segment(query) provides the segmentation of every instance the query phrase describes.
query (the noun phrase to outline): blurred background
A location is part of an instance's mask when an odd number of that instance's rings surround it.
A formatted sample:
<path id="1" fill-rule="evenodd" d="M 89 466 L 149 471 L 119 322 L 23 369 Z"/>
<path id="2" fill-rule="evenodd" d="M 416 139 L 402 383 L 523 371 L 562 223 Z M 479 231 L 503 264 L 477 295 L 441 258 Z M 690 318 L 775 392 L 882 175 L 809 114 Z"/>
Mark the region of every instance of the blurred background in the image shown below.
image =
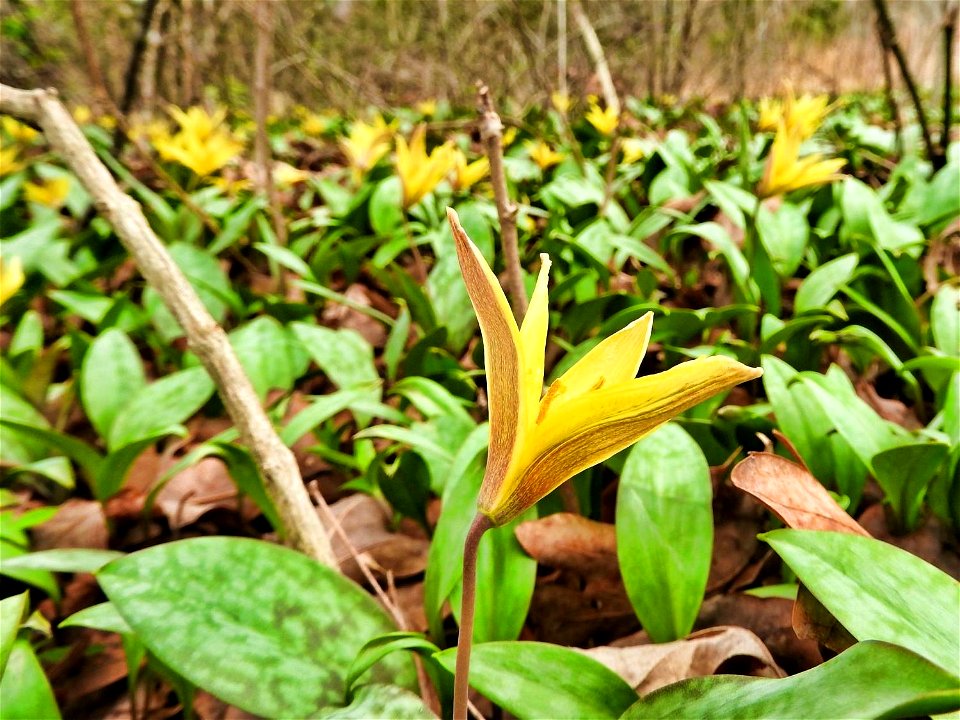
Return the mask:
<path id="1" fill-rule="evenodd" d="M 271 3 L 274 27 L 272 111 L 282 113 L 293 104 L 344 111 L 433 100 L 472 105 L 477 78 L 486 81 L 500 101 L 523 106 L 547 101 L 552 91 L 567 91 L 572 97 L 601 93 L 588 36 L 595 33 L 620 96 L 694 98 L 722 101 L 741 96 L 756 97 L 776 93 L 786 78 L 799 90 L 836 93 L 883 88 L 888 73 L 896 86 L 900 80 L 890 54 L 882 50 L 875 3 L 865 0 L 455 0 L 277 0 Z M 235 0 L 2 0 L 2 82 L 22 87 L 56 86 L 70 103 L 96 106 L 107 96 L 116 103 L 127 97 L 133 110 L 151 111 L 171 103 L 183 106 L 206 100 L 238 107 L 249 105 L 255 41 L 254 3 Z M 921 89 L 941 87 L 944 62 L 944 22 L 952 4 L 944 0 L 886 0 L 903 53 Z"/>

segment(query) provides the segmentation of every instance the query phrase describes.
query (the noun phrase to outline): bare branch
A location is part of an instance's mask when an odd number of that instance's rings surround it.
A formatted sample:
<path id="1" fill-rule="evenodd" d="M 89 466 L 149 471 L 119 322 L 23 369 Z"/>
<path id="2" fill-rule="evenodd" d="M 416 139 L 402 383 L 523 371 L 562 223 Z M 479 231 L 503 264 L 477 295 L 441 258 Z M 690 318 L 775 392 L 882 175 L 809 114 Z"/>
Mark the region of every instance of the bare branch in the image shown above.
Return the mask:
<path id="1" fill-rule="evenodd" d="M 511 297 L 513 310 L 518 322 L 522 321 L 527 309 L 527 298 L 523 283 L 520 263 L 516 220 L 518 209 L 509 196 L 503 162 L 502 138 L 503 124 L 493 106 L 488 87 L 482 83 L 478 83 L 478 99 L 480 107 L 480 133 L 489 160 L 491 180 L 498 212 L 507 279 L 507 291 Z"/>
<path id="2" fill-rule="evenodd" d="M 595 30 L 583 9 L 579 0 L 572 0 L 571 7 L 575 19 L 579 28 L 587 50 L 593 62 L 603 93 L 606 106 L 615 110 L 618 116 L 621 110 L 620 103 L 603 49 Z"/>
<path id="3" fill-rule="evenodd" d="M 244 444 L 249 448 L 263 476 L 266 491 L 277 508 L 291 545 L 327 565 L 336 567 L 329 541 L 302 481 L 295 458 L 277 435 L 223 330 L 209 314 L 192 287 L 148 224 L 138 203 L 122 192 L 53 90 L 24 91 L 0 84 L 0 111 L 39 125 L 53 149 L 60 154 L 92 197 L 99 212 L 108 220 L 148 283 L 155 288 L 183 329 L 189 344 L 211 376 Z"/>

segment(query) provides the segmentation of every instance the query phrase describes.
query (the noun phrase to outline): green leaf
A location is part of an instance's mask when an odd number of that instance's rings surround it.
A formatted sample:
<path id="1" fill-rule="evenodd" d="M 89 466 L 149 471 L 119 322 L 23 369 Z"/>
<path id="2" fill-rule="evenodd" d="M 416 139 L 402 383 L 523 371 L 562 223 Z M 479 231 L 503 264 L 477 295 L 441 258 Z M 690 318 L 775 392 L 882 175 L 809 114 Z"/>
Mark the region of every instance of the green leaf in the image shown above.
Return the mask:
<path id="1" fill-rule="evenodd" d="M 243 237 L 247 232 L 254 217 L 265 205 L 264 197 L 256 196 L 251 198 L 230 214 L 223 224 L 222 229 L 209 245 L 207 252 L 214 257 L 230 247 Z"/>
<path id="2" fill-rule="evenodd" d="M 191 417 L 207 402 L 214 391 L 213 383 L 203 367 L 193 367 L 173 373 L 153 382 L 134 396 L 125 398 L 125 406 L 118 414 L 110 432 L 108 444 L 111 450 L 119 449 L 154 435 L 160 431 L 183 422 Z"/>
<path id="3" fill-rule="evenodd" d="M 346 682 L 348 695 L 352 695 L 353 686 L 371 667 L 392 652 L 410 650 L 431 655 L 439 650 L 434 644 L 430 642 L 420 633 L 397 631 L 382 635 L 369 641 L 360 651 L 351 666 L 346 678 Z"/>
<path id="4" fill-rule="evenodd" d="M 60 593 L 59 587 L 52 573 L 45 570 L 23 569 L 8 566 L 11 561 L 18 557 L 26 555 L 28 551 L 24 547 L 5 538 L 0 538 L 0 574 L 41 589 L 52 598 L 59 599 Z M 9 517 L 4 517 L 5 525 L 11 525 Z"/>
<path id="5" fill-rule="evenodd" d="M 917 653 L 952 673 L 955 677 L 960 676 L 960 615 L 956 611 L 960 585 L 948 575 L 917 557 L 896 547 L 872 538 L 835 532 L 790 530 L 783 529 L 761 535 L 785 561 L 809 590 L 857 640 L 880 640 L 900 645 Z"/>
<path id="6" fill-rule="evenodd" d="M 146 384 L 141 358 L 134 344 L 125 333 L 118 329 L 110 329 L 97 337 L 89 347 L 84 358 L 80 376 L 83 405 L 88 418 L 101 437 L 108 438 L 117 417 L 135 395 L 139 393 Z"/>
<path id="7" fill-rule="evenodd" d="M 751 274 L 750 266 L 738 246 L 734 243 L 726 229 L 717 223 L 713 222 L 706 222 L 693 225 L 681 225 L 674 228 L 671 235 L 694 235 L 705 240 L 725 258 L 734 282 L 739 290 L 743 301 L 754 304 L 759 303 L 759 289 Z"/>
<path id="8" fill-rule="evenodd" d="M 722 718 L 752 720 L 792 720 L 796 718 L 832 720 L 836 718 L 886 718 L 915 717 L 952 711 L 960 707 L 956 678 L 901 647 L 881 642 L 862 642 L 817 667 L 787 678 L 775 679 L 723 676 L 700 677 L 671 684 L 642 698 L 622 716 L 624 720 L 692 718 Z"/>
<path id="9" fill-rule="evenodd" d="M 782 278 L 789 278 L 793 276 L 802 261 L 809 239 L 809 223 L 801 207 L 784 202 L 775 213 L 761 206 L 757 218 L 757 232 L 777 274 Z"/>
<path id="10" fill-rule="evenodd" d="M 416 520 L 424 527 L 428 527 L 426 508 L 430 495 L 430 475 L 427 465 L 416 452 L 403 452 L 394 466 L 388 470 L 382 467 L 377 475 L 378 484 L 384 497 L 396 512 Z"/>
<path id="11" fill-rule="evenodd" d="M 382 181 L 377 185 L 370 198 L 369 207 L 369 217 L 371 226 L 378 235 L 388 235 L 405 222 L 402 207 L 403 192 L 400 177 L 392 176 Z"/>
<path id="12" fill-rule="evenodd" d="M 387 378 L 391 381 L 395 380 L 399 364 L 405 351 L 410 336 L 411 322 L 410 312 L 405 302 L 399 299 L 400 311 L 383 349 L 383 358 L 387 371 Z"/>
<path id="13" fill-rule="evenodd" d="M 937 348 L 949 355 L 955 357 L 960 356 L 960 322 L 957 317 L 960 312 L 960 288 L 948 285 L 943 285 L 936 294 L 930 309 L 930 322 L 933 338 Z"/>
<path id="14" fill-rule="evenodd" d="M 636 444 L 629 452 L 620 479 L 616 509 L 617 554 L 626 591 L 641 623 L 654 642 L 666 642 L 685 637 L 692 628 L 702 601 L 710 566 L 713 533 L 712 492 L 709 466 L 699 446 L 679 425 L 669 423 Z"/>
<path id="15" fill-rule="evenodd" d="M 378 402 L 381 397 L 380 378 L 373 361 L 373 349 L 365 339 L 353 330 L 347 329 L 334 330 L 295 321 L 290 327 L 307 350 L 311 357 L 333 383 L 343 390 L 363 389 L 369 398 Z M 357 416 L 357 422 L 362 426 L 369 422 L 369 417 Z"/>
<path id="16" fill-rule="evenodd" d="M 361 648 L 374 636 L 393 630 L 389 618 L 370 596 L 343 576 L 299 553 L 272 544 L 240 538 L 206 537 L 162 544 L 110 563 L 97 574 L 101 587 L 143 642 L 161 661 L 195 685 L 248 712 L 267 717 L 306 717 L 343 702 L 347 669 Z M 414 670 L 409 658 L 393 655 L 378 663 L 367 677 L 369 681 L 413 687 Z"/>
<path id="17" fill-rule="evenodd" d="M 115 632 L 122 635 L 128 635 L 133 633 L 132 629 L 119 613 L 112 602 L 104 602 L 83 609 L 71 615 L 60 623 L 58 627 L 84 627 L 101 630 L 107 632 Z"/>
<path id="18" fill-rule="evenodd" d="M 33 552 L 6 560 L 4 564 L 5 568 L 41 570 L 72 573 L 94 573 L 110 561 L 125 556 L 120 552 L 107 550 L 80 548 L 63 548 L 51 550 Z"/>
<path id="19" fill-rule="evenodd" d="M 4 675 L 6 666 L 20 627 L 29 607 L 29 592 L 25 591 L 17 595 L 11 596 L 0 601 L 0 679 Z"/>
<path id="20" fill-rule="evenodd" d="M 186 243 L 179 242 L 171 245 L 168 249 L 172 258 L 194 288 L 203 304 L 217 322 L 224 320 L 228 306 L 226 300 L 233 295 L 231 284 L 217 258 L 208 252 Z M 178 323 L 163 303 L 159 295 L 150 287 L 144 293 L 144 307 L 150 314 L 152 320 L 165 340 L 171 341 L 182 336 L 183 332 Z"/>
<path id="21" fill-rule="evenodd" d="M 469 678 L 472 687 L 520 720 L 528 718 L 550 718 L 554 720 L 590 718 L 596 720 L 619 717 L 637 699 L 637 695 L 621 677 L 595 660 L 566 647 L 538 642 L 494 642 L 475 645 L 472 650 Z M 450 649 L 435 655 L 436 659 L 450 671 L 454 671 L 456 649 Z"/>
<path id="22" fill-rule="evenodd" d="M 854 252 L 834 259 L 825 263 L 814 270 L 804 279 L 797 291 L 794 303 L 794 314 L 798 315 L 805 312 L 823 308 L 834 297 L 841 287 L 850 282 L 858 263 L 858 256 Z"/>
<path id="23" fill-rule="evenodd" d="M 306 434 L 327 420 L 348 407 L 354 402 L 367 396 L 367 391 L 361 390 L 342 390 L 328 395 L 315 397 L 309 405 L 291 418 L 279 435 L 285 444 L 292 446 Z"/>
<path id="24" fill-rule="evenodd" d="M 273 317 L 261 316 L 229 333 L 229 339 L 246 373 L 261 400 L 264 400 L 269 390 L 276 389 L 287 391 L 291 389 L 301 370 L 298 360 L 302 350 L 296 347 L 297 342 Z"/>
<path id="25" fill-rule="evenodd" d="M 405 689 L 391 685 L 377 684 L 368 684 L 361 687 L 352 703 L 345 707 L 322 712 L 316 717 L 328 720 L 368 720 L 372 718 L 389 718 L 393 720 L 435 720 L 436 716 L 425 705 L 419 696 Z"/>
<path id="26" fill-rule="evenodd" d="M 457 562 L 457 557 L 461 558 L 467 531 L 476 512 L 476 499 L 484 471 L 481 453 L 486 449 L 488 440 L 488 425 L 480 425 L 462 443 L 450 467 L 449 480 L 444 486 L 440 514 L 429 549 L 424 585 L 424 608 L 431 634 L 436 642 L 442 642 L 443 636 L 441 608 L 462 576 L 462 562 Z"/>
<path id="27" fill-rule="evenodd" d="M 0 680 L 0 705 L 3 709 L 3 720 L 58 720 L 61 716 L 50 684 L 29 642 L 25 639 L 18 639 L 14 643 L 7 662 L 6 670 Z"/>
<path id="28" fill-rule="evenodd" d="M 901 520 L 904 530 L 914 530 L 918 525 L 924 498 L 930 484 L 949 454 L 949 447 L 942 443 L 916 442 L 884 450 L 873 457 L 871 463 L 874 475 L 884 492 L 884 500 L 890 504 L 897 518 Z"/>

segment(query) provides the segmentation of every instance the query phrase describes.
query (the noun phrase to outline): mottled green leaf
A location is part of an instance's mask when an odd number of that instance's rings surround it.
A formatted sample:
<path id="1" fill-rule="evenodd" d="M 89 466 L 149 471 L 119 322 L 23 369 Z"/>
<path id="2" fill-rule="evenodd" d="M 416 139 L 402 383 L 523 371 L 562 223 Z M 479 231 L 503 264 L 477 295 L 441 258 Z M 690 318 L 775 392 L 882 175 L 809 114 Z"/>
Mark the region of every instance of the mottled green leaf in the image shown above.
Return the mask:
<path id="1" fill-rule="evenodd" d="M 566 647 L 538 642 L 492 642 L 473 646 L 469 677 L 471 686 L 518 719 L 549 718 L 553 720 L 618 718 L 637 699 L 637 695 L 621 677 L 595 660 Z M 455 666 L 455 648 L 436 654 L 437 660 L 453 673 Z"/>
<path id="2" fill-rule="evenodd" d="M 249 712 L 268 717 L 305 717 L 343 704 L 346 673 L 354 657 L 369 639 L 394 629 L 385 613 L 366 592 L 336 572 L 294 551 L 268 543 L 239 538 L 207 537 L 162 544 L 110 563 L 96 575 L 105 593 L 152 653 L 188 681 Z M 410 659 L 395 654 L 377 664 L 366 679 L 413 688 L 413 671 Z"/>
<path id="3" fill-rule="evenodd" d="M 912 554 L 876 539 L 843 533 L 782 529 L 761 535 L 784 560 L 807 588 L 853 636 L 860 640 L 880 640 L 903 646 L 939 665 L 956 676 L 960 676 L 960 615 L 956 612 L 960 599 L 960 585 L 948 575 Z"/>
<path id="4" fill-rule="evenodd" d="M 881 642 L 862 642 L 817 667 L 787 678 L 773 679 L 732 676 L 716 676 L 696 678 L 669 685 L 646 696 L 631 707 L 622 717 L 627 720 L 723 718 L 733 720 L 834 720 L 838 718 L 901 718 L 948 712 L 960 708 L 960 697 L 956 678 L 904 648 Z"/>

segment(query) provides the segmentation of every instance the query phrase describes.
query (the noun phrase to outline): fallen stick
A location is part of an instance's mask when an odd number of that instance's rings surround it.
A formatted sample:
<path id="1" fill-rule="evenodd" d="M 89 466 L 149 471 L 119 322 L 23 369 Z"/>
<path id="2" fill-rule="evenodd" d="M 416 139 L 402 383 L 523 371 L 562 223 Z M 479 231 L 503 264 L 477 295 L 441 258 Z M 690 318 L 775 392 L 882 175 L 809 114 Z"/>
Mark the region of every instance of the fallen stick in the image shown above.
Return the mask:
<path id="1" fill-rule="evenodd" d="M 263 477 L 266 491 L 276 507 L 291 546 L 329 566 L 336 567 L 329 540 L 305 488 L 294 456 L 277 435 L 223 330 L 205 308 L 193 288 L 150 227 L 139 204 L 122 192 L 53 90 L 22 90 L 0 84 L 0 111 L 40 126 L 53 150 L 60 154 L 92 198 L 99 213 L 107 219 L 149 285 L 155 288 L 184 331 L 190 346 L 212 378 L 244 444 L 248 447 Z"/>

